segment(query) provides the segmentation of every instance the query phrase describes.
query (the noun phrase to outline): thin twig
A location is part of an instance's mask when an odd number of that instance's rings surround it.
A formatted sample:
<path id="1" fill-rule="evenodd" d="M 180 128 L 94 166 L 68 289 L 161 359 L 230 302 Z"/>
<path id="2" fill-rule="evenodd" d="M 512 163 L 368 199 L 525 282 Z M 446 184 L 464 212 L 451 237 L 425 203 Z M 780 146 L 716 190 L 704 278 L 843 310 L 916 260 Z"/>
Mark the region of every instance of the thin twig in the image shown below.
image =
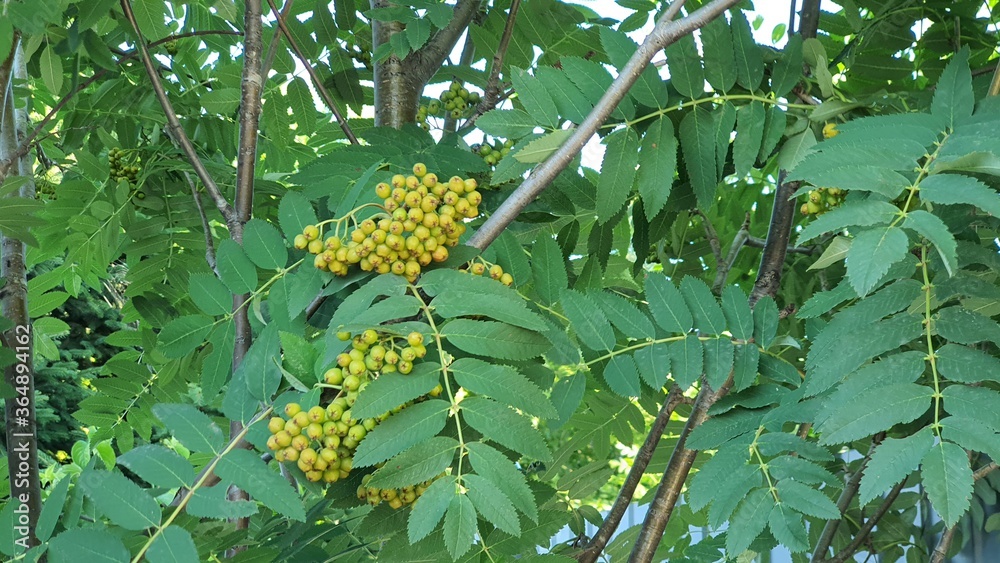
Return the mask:
<path id="1" fill-rule="evenodd" d="M 717 268 L 723 263 L 723 259 L 720 241 L 716 230 L 707 215 L 701 209 L 694 209 L 695 213 L 701 216 L 704 230 L 711 249 L 716 261 Z"/>
<path id="2" fill-rule="evenodd" d="M 931 555 L 930 563 L 944 563 L 946 560 L 947 554 L 950 548 L 957 530 L 958 524 L 956 524 L 946 529 L 942 535 Z"/>
<path id="3" fill-rule="evenodd" d="M 490 72 L 483 98 L 473 114 L 465 123 L 463 127 L 469 127 L 482 115 L 496 106 L 499 101 L 499 96 L 501 85 L 499 78 L 501 73 L 503 61 L 507 52 L 521 0 L 512 0 L 507 16 L 504 28 L 498 46 L 491 63 Z"/>
<path id="4" fill-rule="evenodd" d="M 140 30 L 131 6 L 130 0 L 120 0 L 122 9 L 136 36 L 136 44 L 141 54 L 141 58 L 157 98 L 164 112 L 168 124 L 166 128 L 167 133 L 177 142 L 189 161 L 231 230 L 238 230 L 237 217 L 233 208 L 226 199 L 205 166 L 183 128 L 167 95 L 161 79 L 157 72 Z"/>
<path id="5" fill-rule="evenodd" d="M 638 48 L 589 114 L 570 136 L 552 155 L 536 168 L 532 173 L 499 207 L 468 241 L 468 245 L 481 250 L 487 247 L 515 220 L 522 210 L 550 185 L 557 175 L 568 166 L 628 92 L 654 55 L 680 38 L 703 26 L 727 9 L 737 4 L 740 0 L 714 0 L 683 18 L 672 22 L 684 0 L 675 0 L 665 12 L 652 31 Z"/>
<path id="6" fill-rule="evenodd" d="M 747 212 L 743 223 L 735 236 L 725 259 L 717 263 L 717 270 L 715 279 L 712 286 L 712 292 L 719 294 L 727 279 L 740 251 L 743 247 L 750 236 L 749 232 L 749 228 L 751 217 L 749 212 Z"/>
<path id="7" fill-rule="evenodd" d="M 992 462 L 987 465 L 979 469 L 974 472 L 974 480 L 977 481 L 985 477 L 1000 467 L 996 462 Z"/>
<path id="8" fill-rule="evenodd" d="M 906 480 L 904 479 L 895 486 L 890 491 L 878 508 L 872 515 L 861 527 L 847 547 L 830 559 L 819 562 L 813 558 L 814 563 L 843 563 L 852 557 L 860 545 L 865 542 L 871 532 L 880 520 L 887 512 L 898 496 L 905 485 Z"/>
<path id="9" fill-rule="evenodd" d="M 271 41 L 261 69 L 261 74 L 266 81 L 273 65 L 283 32 L 280 27 L 275 31 Z M 286 0 L 286 1 L 280 12 L 275 12 L 276 18 L 280 20 L 286 18 L 295 0 Z"/>
<path id="10" fill-rule="evenodd" d="M 816 246 L 801 247 L 799 246 L 789 246 L 786 250 L 787 253 L 803 254 L 809 255 L 818 253 L 822 251 L 822 247 Z M 763 239 L 757 237 L 749 236 L 745 242 L 747 246 L 755 248 L 764 248 L 766 241 Z"/>
<path id="11" fill-rule="evenodd" d="M 204 232 L 206 248 L 206 260 L 209 266 L 212 270 L 218 276 L 216 256 L 213 237 L 209 221 L 206 215 L 197 186 L 191 177 L 189 173 L 185 171 L 184 176 L 190 187 L 194 201 L 200 217 Z"/>
<path id="12" fill-rule="evenodd" d="M 631 503 L 635 490 L 644 474 L 675 408 L 683 402 L 684 396 L 679 386 L 673 385 L 653 423 L 643 444 L 638 451 L 623 485 L 609 513 L 595 535 L 576 558 L 580 563 L 593 563 L 599 556 L 617 529 L 627 509 Z"/>
<path id="13" fill-rule="evenodd" d="M 313 66 L 297 44 L 287 27 L 284 16 L 280 14 L 275 5 L 273 0 L 268 0 L 268 4 L 277 16 L 277 22 L 281 31 L 299 60 L 308 73 L 316 90 L 327 106 L 333 114 L 341 129 L 351 144 L 360 144 L 353 131 L 348 124 L 347 120 L 320 79 Z"/>

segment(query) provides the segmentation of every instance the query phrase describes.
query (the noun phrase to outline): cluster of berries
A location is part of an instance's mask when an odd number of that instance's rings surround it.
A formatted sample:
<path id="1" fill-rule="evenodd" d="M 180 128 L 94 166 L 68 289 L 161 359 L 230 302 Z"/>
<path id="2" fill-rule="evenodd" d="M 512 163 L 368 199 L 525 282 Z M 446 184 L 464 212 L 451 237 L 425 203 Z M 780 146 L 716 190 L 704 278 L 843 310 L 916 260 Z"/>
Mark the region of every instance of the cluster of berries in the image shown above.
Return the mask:
<path id="1" fill-rule="evenodd" d="M 470 92 L 460 81 L 454 80 L 447 91 L 442 92 L 438 100 L 432 100 L 426 105 L 421 105 L 418 109 L 416 120 L 423 129 L 429 130 L 430 126 L 427 122 L 428 116 L 437 116 L 442 114 L 455 120 L 471 116 L 481 99 L 480 93 Z"/>
<path id="2" fill-rule="evenodd" d="M 449 255 L 448 247 L 456 246 L 466 229 L 464 220 L 477 217 L 482 199 L 475 179 L 453 176 L 446 182 L 442 181 L 422 163 L 413 165 L 413 175 L 396 174 L 389 183 L 381 182 L 375 188 L 377 196 L 384 199 L 383 212 L 361 221 L 345 240 L 335 233 L 323 241 L 321 228 L 323 224 L 307 226 L 293 241 L 295 248 L 306 250 L 315 255 L 314 266 L 337 275 L 346 276 L 351 265 L 357 264 L 362 270 L 401 275 L 414 282 L 426 265 L 446 260 Z M 340 224 L 346 218 L 329 221 Z"/>
<path id="3" fill-rule="evenodd" d="M 339 396 L 326 407 L 315 406 L 304 412 L 297 402 L 286 405 L 284 412 L 287 417 L 275 416 L 270 419 L 268 428 L 272 435 L 267 440 L 267 447 L 274 452 L 275 459 L 280 462 L 295 462 L 308 481 L 333 483 L 348 476 L 352 468 L 353 454 L 361 440 L 378 424 L 379 420 L 374 418 L 359 420 L 353 418 L 347 399 Z M 378 419 L 388 418 L 387 413 Z"/>
<path id="4" fill-rule="evenodd" d="M 465 269 L 461 271 L 481 276 L 487 275 L 492 279 L 498 281 L 504 285 L 510 287 L 513 283 L 513 278 L 510 273 L 505 273 L 500 265 L 495 264 L 491 264 L 480 258 L 470 261 Z"/>
<path id="5" fill-rule="evenodd" d="M 820 215 L 830 210 L 839 206 L 844 200 L 846 193 L 841 188 L 824 188 L 820 187 L 809 191 L 807 196 L 809 200 L 800 206 L 800 212 L 805 215 Z"/>
<path id="6" fill-rule="evenodd" d="M 363 477 L 360 485 L 357 490 L 358 499 L 368 502 L 371 506 L 376 506 L 384 501 L 393 509 L 398 509 L 413 503 L 421 496 L 434 481 L 447 475 L 443 473 L 431 479 L 416 485 L 404 487 L 400 489 L 380 489 L 367 486 L 371 479 L 370 474 Z"/>
<path id="7" fill-rule="evenodd" d="M 415 361 L 424 357 L 427 352 L 422 334 L 413 331 L 404 337 L 387 334 L 380 335 L 375 329 L 368 329 L 353 337 L 350 332 L 342 331 L 336 334 L 343 341 L 351 340 L 351 349 L 336 356 L 337 366 L 327 371 L 323 377 L 328 385 L 339 386 L 348 394 L 360 391 L 370 377 L 378 373 L 398 372 L 405 375 L 411 372 Z M 440 386 L 430 393 L 436 397 L 441 391 Z"/>
<path id="8" fill-rule="evenodd" d="M 108 157 L 110 177 L 115 181 L 126 180 L 130 184 L 136 184 L 140 169 L 138 157 L 135 157 L 132 162 L 128 162 L 128 156 L 125 150 L 116 147 L 109 150 Z"/>
<path id="9" fill-rule="evenodd" d="M 472 152 L 482 157 L 485 163 L 492 167 L 496 166 L 510 151 L 514 144 L 512 140 L 508 140 L 502 141 L 496 138 L 492 145 L 486 141 L 480 144 L 475 144 L 471 146 Z"/>

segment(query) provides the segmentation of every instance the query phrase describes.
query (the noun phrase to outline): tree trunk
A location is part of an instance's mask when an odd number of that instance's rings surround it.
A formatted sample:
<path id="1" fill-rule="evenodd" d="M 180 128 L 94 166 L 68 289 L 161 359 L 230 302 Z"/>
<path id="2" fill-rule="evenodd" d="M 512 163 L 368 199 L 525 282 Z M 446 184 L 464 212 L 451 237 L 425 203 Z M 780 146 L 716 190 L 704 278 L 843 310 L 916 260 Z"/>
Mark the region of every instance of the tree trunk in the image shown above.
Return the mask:
<path id="1" fill-rule="evenodd" d="M 381 61 L 374 61 L 374 91 L 375 125 L 396 128 L 415 121 L 423 84 L 417 84 L 403 61 L 393 54 Z M 389 43 L 392 36 L 403 31 L 404 27 L 401 22 L 386 22 L 372 20 L 373 38 L 373 52 L 381 45 Z M 371 0 L 372 9 L 388 7 L 393 4 L 386 0 Z"/>

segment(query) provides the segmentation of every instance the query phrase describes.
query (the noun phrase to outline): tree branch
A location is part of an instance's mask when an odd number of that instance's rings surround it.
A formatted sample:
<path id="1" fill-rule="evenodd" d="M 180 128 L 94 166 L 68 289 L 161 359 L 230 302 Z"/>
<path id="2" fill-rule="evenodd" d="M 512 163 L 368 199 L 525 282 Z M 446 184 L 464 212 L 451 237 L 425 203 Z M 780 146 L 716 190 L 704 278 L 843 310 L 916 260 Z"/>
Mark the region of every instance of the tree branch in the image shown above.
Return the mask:
<path id="1" fill-rule="evenodd" d="M 974 472 L 974 480 L 977 481 L 985 477 L 1000 467 L 997 462 L 992 462 L 987 465 L 982 467 Z"/>
<path id="2" fill-rule="evenodd" d="M 740 251 L 750 237 L 749 231 L 750 217 L 750 213 L 745 213 L 745 219 L 730 246 L 729 250 L 725 259 L 717 264 L 717 270 L 715 279 L 712 286 L 713 293 L 719 294 L 726 281 Z"/>
<path id="3" fill-rule="evenodd" d="M 276 29 L 268 46 L 268 50 L 261 68 L 261 74 L 266 81 L 271 70 L 280 43 L 280 39 L 284 34 L 280 26 Z M 295 0 L 286 0 L 280 12 L 274 11 L 275 17 L 279 22 L 286 18 Z M 274 10 L 273 4 L 271 4 L 272 10 Z"/>
<path id="4" fill-rule="evenodd" d="M 168 124 L 166 128 L 167 133 L 176 141 L 186 156 L 231 230 L 239 230 L 236 213 L 224 196 L 204 165 L 183 128 L 171 103 L 154 65 L 132 10 L 130 0 L 120 0 L 123 11 L 136 35 L 136 45 L 140 52 L 142 61 L 154 90 L 155 95 L 164 111 Z"/>
<path id="5" fill-rule="evenodd" d="M 672 21 L 684 0 L 675 0 L 660 19 L 653 30 L 642 43 L 587 117 L 574 131 L 571 136 L 518 187 L 477 231 L 467 244 L 481 250 L 489 246 L 516 218 L 525 207 L 531 202 L 567 167 L 627 93 L 654 55 L 680 38 L 703 26 L 730 7 L 738 4 L 740 0 L 714 0 L 680 20 Z"/>
<path id="6" fill-rule="evenodd" d="M 216 256 L 213 237 L 208 219 L 205 212 L 197 186 L 190 176 L 185 170 L 184 176 L 189 185 L 203 227 L 206 246 L 206 261 L 214 273 L 218 276 Z"/>
<path id="7" fill-rule="evenodd" d="M 947 554 L 950 548 L 957 530 L 958 524 L 953 525 L 945 530 L 931 555 L 930 563 L 944 563 L 946 560 Z"/>
<path id="8" fill-rule="evenodd" d="M 773 206 L 772 215 L 756 281 L 749 299 L 752 308 L 760 298 L 767 296 L 774 297 L 780 284 L 783 265 L 786 257 L 790 236 L 795 214 L 795 201 L 791 197 L 799 187 L 799 182 L 784 182 L 786 174 L 782 169 L 779 173 L 778 183 Z"/>
<path id="9" fill-rule="evenodd" d="M 822 249 L 818 246 L 798 247 L 800 246 L 788 246 L 785 253 L 793 253 L 810 255 L 820 252 Z M 745 242 L 746 246 L 763 249 L 766 243 L 765 239 L 757 238 L 759 237 L 748 236 Z"/>
<path id="10" fill-rule="evenodd" d="M 819 561 L 812 559 L 816 563 L 843 563 L 852 557 L 860 545 L 866 541 L 869 535 L 881 518 L 885 515 L 900 493 L 905 484 L 905 479 L 893 487 L 875 512 L 860 528 L 846 548 L 830 559 Z"/>
<path id="11" fill-rule="evenodd" d="M 674 385 L 663 402 L 661 409 L 654 420 L 645 440 L 637 453 L 624 483 L 608 515 L 595 535 L 583 550 L 576 558 L 581 563 L 592 563 L 596 561 L 618 527 L 633 497 L 635 490 L 644 474 L 675 408 L 683 402 L 683 393 L 679 386 Z"/>
<path id="12" fill-rule="evenodd" d="M 467 30 L 473 17 L 480 7 L 482 0 L 458 0 L 455 6 L 451 20 L 445 28 L 439 30 L 430 38 L 426 44 L 407 58 L 415 58 L 413 65 L 412 75 L 420 89 L 438 70 L 452 51 L 463 33 Z"/>
<path id="13" fill-rule="evenodd" d="M 716 260 L 717 270 L 723 263 L 723 258 L 718 234 L 707 215 L 701 209 L 694 209 L 695 213 L 701 216 L 704 230 L 711 249 Z"/>
<path id="14" fill-rule="evenodd" d="M 803 0 L 802 7 L 799 16 L 798 32 L 804 39 L 816 37 L 820 13 L 821 0 Z"/>
<path id="15" fill-rule="evenodd" d="M 469 127 L 481 116 L 496 106 L 499 101 L 501 86 L 499 78 L 502 70 L 503 60 L 508 49 L 514 26 L 519 9 L 521 0 L 512 0 L 501 37 L 495 54 L 492 60 L 487 84 L 483 98 L 473 114 L 465 123 L 463 127 Z"/>
<path id="16" fill-rule="evenodd" d="M 345 117 L 320 79 L 311 63 L 299 47 L 288 29 L 283 15 L 278 12 L 273 0 L 268 0 L 268 4 L 277 16 L 277 22 L 281 31 L 299 60 L 308 73 L 317 91 L 334 116 L 344 134 L 351 143 L 357 145 L 359 141 L 349 126 Z"/>

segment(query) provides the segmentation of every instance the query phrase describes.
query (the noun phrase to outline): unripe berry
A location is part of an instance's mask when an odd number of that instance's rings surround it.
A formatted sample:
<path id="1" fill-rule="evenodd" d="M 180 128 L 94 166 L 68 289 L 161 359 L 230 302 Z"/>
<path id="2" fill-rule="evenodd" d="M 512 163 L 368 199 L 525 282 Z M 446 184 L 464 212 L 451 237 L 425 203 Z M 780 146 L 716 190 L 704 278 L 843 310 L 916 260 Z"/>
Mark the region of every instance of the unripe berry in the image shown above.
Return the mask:
<path id="1" fill-rule="evenodd" d="M 504 285 L 510 287 L 513 283 L 513 279 L 510 273 L 503 273 L 501 276 L 499 281 Z"/>
<path id="2" fill-rule="evenodd" d="M 301 432 L 301 427 L 293 420 L 289 420 L 285 422 L 284 431 L 291 436 L 298 436 Z"/>
<path id="3" fill-rule="evenodd" d="M 309 420 L 315 423 L 321 423 L 326 420 L 326 416 L 325 409 L 319 406 L 315 406 L 310 408 L 307 414 Z"/>
<path id="4" fill-rule="evenodd" d="M 492 279 L 497 280 L 502 276 L 503 272 L 502 268 L 498 265 L 492 265 L 489 270 L 489 274 Z"/>
<path id="5" fill-rule="evenodd" d="M 424 339 L 422 334 L 414 331 L 407 335 L 407 341 L 410 346 L 417 346 L 423 343 Z"/>
<path id="6" fill-rule="evenodd" d="M 388 183 L 382 182 L 377 184 L 375 190 L 376 194 L 379 198 L 384 199 L 390 197 L 392 188 Z"/>
<path id="7" fill-rule="evenodd" d="M 306 239 L 311 242 L 315 240 L 319 237 L 320 232 L 317 226 L 313 225 L 307 225 L 303 230 L 303 234 Z"/>
<path id="8" fill-rule="evenodd" d="M 478 262 L 471 265 L 469 269 L 470 272 L 475 275 L 481 275 L 485 272 L 486 266 L 482 263 Z"/>
<path id="9" fill-rule="evenodd" d="M 308 243 L 307 248 L 308 252 L 312 254 L 320 254 L 324 249 L 324 243 L 317 239 L 318 240 L 313 240 Z"/>
<path id="10" fill-rule="evenodd" d="M 299 411 L 292 419 L 295 423 L 295 424 L 301 428 L 304 428 L 310 424 L 310 420 L 308 414 L 305 412 Z"/>
<path id="11" fill-rule="evenodd" d="M 299 234 L 294 237 L 293 243 L 295 248 L 299 250 L 303 250 L 307 248 L 309 243 L 308 239 L 303 234 Z"/>
<path id="12" fill-rule="evenodd" d="M 284 430 L 279 430 L 274 436 L 277 446 L 282 448 L 287 447 L 291 444 L 293 438 L 294 437 Z"/>
<path id="13" fill-rule="evenodd" d="M 465 186 L 465 192 L 470 193 L 477 189 L 478 185 L 477 181 L 473 178 L 468 178 L 464 180 Z"/>
<path id="14" fill-rule="evenodd" d="M 285 405 L 284 410 L 285 414 L 290 417 L 294 417 L 297 414 L 302 410 L 300 405 L 296 403 L 289 403 Z"/>
<path id="15" fill-rule="evenodd" d="M 300 434 L 301 435 L 294 436 L 291 441 L 290 447 L 300 452 L 304 450 L 308 447 L 309 443 L 309 439 L 307 436 Z"/>
<path id="16" fill-rule="evenodd" d="M 292 462 L 297 462 L 299 455 L 299 450 L 298 450 L 290 446 L 282 450 L 283 457 L 285 461 Z"/>
<path id="17" fill-rule="evenodd" d="M 322 424 L 315 422 L 308 425 L 305 430 L 305 435 L 312 440 L 316 440 L 321 438 L 324 434 L 324 430 Z"/>
<path id="18" fill-rule="evenodd" d="M 280 417 L 273 417 L 269 420 L 268 427 L 269 431 L 274 434 L 284 429 L 285 420 Z"/>
<path id="19" fill-rule="evenodd" d="M 344 378 L 343 383 L 343 388 L 349 391 L 353 391 L 357 390 L 360 386 L 360 378 L 356 375 L 351 374 Z"/>

